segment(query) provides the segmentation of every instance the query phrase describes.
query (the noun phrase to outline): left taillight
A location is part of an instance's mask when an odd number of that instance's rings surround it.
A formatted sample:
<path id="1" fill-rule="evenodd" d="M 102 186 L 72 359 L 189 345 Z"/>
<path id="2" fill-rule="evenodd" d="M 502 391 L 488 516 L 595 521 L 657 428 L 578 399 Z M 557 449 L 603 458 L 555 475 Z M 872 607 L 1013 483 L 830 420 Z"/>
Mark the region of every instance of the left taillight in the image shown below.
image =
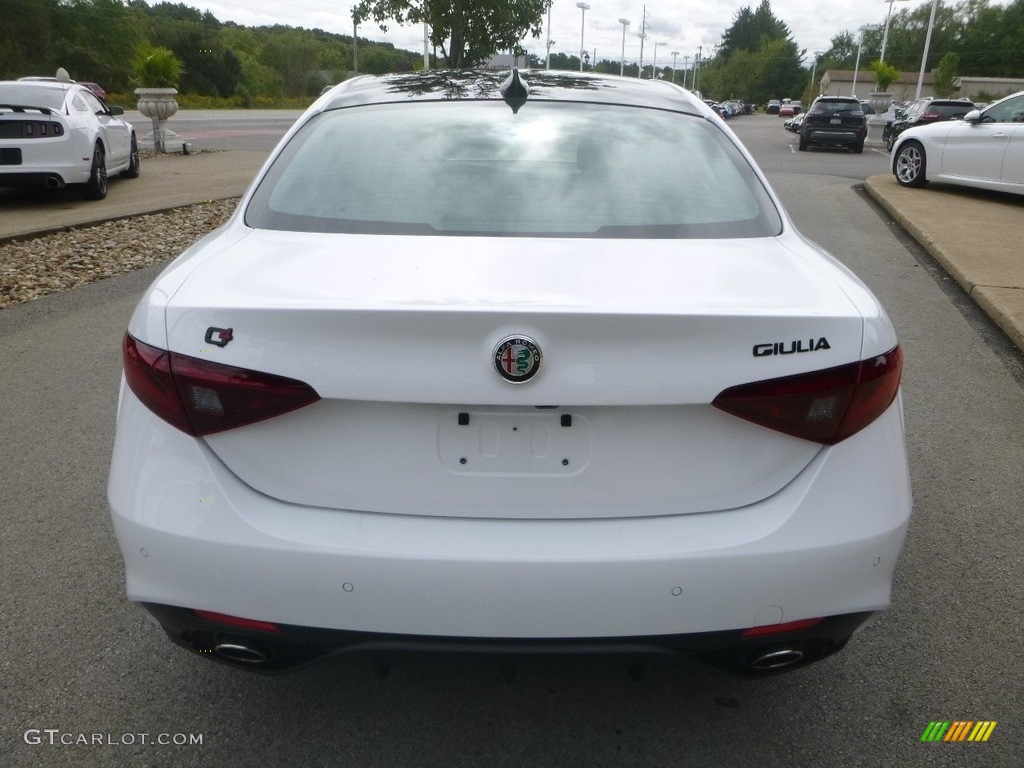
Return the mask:
<path id="1" fill-rule="evenodd" d="M 900 384 L 903 358 L 901 349 L 897 346 L 885 354 L 847 365 L 804 374 L 741 385 L 725 390 L 714 399 L 713 405 L 724 411 L 759 425 L 798 437 L 828 445 L 836 444 L 862 430 L 885 412 L 895 399 Z"/>
<path id="2" fill-rule="evenodd" d="M 269 419 L 308 405 L 320 399 L 315 390 L 303 382 L 271 374 L 216 363 L 162 350 L 139 341 L 127 333 L 124 338 L 122 353 L 126 381 L 133 392 L 146 407 L 173 426 L 193 436 L 207 435 Z"/>

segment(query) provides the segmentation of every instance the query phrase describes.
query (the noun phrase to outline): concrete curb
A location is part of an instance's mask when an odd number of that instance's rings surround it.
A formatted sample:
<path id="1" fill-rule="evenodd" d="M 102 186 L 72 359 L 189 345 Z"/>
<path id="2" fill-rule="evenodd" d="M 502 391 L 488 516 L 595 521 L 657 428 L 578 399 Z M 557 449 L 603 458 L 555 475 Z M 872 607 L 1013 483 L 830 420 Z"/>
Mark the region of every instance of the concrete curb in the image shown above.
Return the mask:
<path id="1" fill-rule="evenodd" d="M 1024 351 L 1024 197 L 933 183 L 923 188 L 911 189 L 900 186 L 891 174 L 868 177 L 864 188 L 957 282 L 978 305 L 1007 335 L 1018 348 Z"/>

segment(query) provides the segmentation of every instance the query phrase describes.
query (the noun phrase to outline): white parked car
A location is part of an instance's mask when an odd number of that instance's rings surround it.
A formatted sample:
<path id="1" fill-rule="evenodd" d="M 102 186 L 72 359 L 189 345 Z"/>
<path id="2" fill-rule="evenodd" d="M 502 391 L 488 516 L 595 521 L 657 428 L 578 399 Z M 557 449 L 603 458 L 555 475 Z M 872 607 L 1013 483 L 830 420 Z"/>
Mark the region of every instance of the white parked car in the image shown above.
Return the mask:
<path id="1" fill-rule="evenodd" d="M 79 186 L 82 196 L 87 199 L 102 199 L 107 195 L 109 175 L 118 173 L 127 178 L 137 178 L 140 173 L 140 161 L 136 136 L 132 125 L 120 117 L 125 113 L 121 107 L 108 107 L 83 85 L 55 80 L 0 81 L 0 186 L 36 186 L 60 188 L 70 184 Z"/>
<path id="2" fill-rule="evenodd" d="M 893 147 L 892 169 L 897 181 L 904 186 L 919 187 L 929 180 L 1024 195 L 1024 91 L 999 100 L 985 109 L 969 111 L 961 121 L 940 122 L 911 128 L 900 134 Z"/>
<path id="3" fill-rule="evenodd" d="M 797 232 L 751 157 L 714 113 L 690 93 L 669 83 L 568 73 L 513 75 L 429 72 L 349 80 L 318 100 L 289 130 L 228 223 L 174 260 L 143 296 L 128 326 L 109 498 L 131 600 L 144 604 L 176 643 L 205 656 L 248 669 L 274 671 L 343 651 L 406 647 L 690 653 L 755 675 L 813 661 L 837 650 L 873 615 L 884 610 L 912 508 L 899 392 L 902 356 L 892 324 L 871 292 L 839 262 Z"/>

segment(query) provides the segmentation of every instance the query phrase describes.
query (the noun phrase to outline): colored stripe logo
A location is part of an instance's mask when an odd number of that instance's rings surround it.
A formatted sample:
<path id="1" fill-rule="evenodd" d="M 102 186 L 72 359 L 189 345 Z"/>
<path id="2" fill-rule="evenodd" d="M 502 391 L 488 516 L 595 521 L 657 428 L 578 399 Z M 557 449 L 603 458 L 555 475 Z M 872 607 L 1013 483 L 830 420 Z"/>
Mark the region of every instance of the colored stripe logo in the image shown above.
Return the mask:
<path id="1" fill-rule="evenodd" d="M 965 741 L 976 742 L 983 742 L 988 741 L 998 721 L 934 721 L 929 723 L 921 737 L 921 742 L 961 742 Z"/>

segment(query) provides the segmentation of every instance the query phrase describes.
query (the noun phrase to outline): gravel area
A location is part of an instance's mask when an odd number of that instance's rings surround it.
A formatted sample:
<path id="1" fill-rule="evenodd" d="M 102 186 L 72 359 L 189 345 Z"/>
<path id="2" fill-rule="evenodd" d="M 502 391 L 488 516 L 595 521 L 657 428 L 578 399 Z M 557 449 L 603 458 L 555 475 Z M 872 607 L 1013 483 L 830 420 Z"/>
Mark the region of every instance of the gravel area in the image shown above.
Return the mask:
<path id="1" fill-rule="evenodd" d="M 224 223 L 235 209 L 238 199 L 203 203 L 154 214 L 149 214 L 43 236 L 0 244 L 0 309 L 172 259 L 199 238 Z"/>

